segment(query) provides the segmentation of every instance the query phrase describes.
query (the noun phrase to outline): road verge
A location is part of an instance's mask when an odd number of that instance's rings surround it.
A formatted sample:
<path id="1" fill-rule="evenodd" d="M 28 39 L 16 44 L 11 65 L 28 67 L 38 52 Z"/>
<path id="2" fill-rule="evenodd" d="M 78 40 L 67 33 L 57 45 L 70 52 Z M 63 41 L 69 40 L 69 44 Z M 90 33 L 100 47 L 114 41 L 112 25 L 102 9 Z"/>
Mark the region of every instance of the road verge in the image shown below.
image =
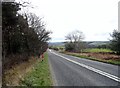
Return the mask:
<path id="1" fill-rule="evenodd" d="M 52 86 L 52 80 L 49 68 L 48 60 L 48 56 L 46 52 L 44 55 L 44 60 L 42 61 L 38 61 L 34 67 L 33 67 L 32 71 L 27 74 L 24 78 L 24 79 L 21 80 L 21 85 L 24 86 Z"/>

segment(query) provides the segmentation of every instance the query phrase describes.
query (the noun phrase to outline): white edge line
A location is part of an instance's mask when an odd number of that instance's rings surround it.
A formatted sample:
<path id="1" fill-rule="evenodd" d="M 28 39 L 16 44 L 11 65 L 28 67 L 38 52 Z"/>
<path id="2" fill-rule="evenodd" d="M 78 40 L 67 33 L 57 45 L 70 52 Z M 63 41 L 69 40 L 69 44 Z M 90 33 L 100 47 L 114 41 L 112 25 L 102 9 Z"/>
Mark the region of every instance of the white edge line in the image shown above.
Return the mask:
<path id="1" fill-rule="evenodd" d="M 102 75 L 114 80 L 115 81 L 120 82 L 120 78 L 116 76 L 112 75 L 108 73 L 97 69 L 90 66 L 88 66 L 84 64 L 79 63 L 73 60 L 71 60 L 65 57 L 55 53 L 51 51 L 50 52 L 56 55 L 65 59 L 78 65 L 88 69 Z"/>

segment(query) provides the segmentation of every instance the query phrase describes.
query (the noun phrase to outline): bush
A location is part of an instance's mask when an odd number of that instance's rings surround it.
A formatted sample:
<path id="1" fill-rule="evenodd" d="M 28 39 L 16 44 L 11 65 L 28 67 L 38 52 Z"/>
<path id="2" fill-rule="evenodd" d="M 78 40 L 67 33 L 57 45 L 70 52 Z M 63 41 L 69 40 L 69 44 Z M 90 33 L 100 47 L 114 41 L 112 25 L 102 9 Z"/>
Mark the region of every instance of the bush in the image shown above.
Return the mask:
<path id="1" fill-rule="evenodd" d="M 65 51 L 74 51 L 75 49 L 75 44 L 73 43 L 66 43 L 65 46 Z"/>
<path id="2" fill-rule="evenodd" d="M 111 44 L 111 48 L 114 52 L 115 50 L 117 54 L 120 55 L 120 32 L 119 32 L 116 30 L 115 29 L 111 35 L 112 39 L 111 41 L 110 39 L 111 43 L 110 46 Z"/>
<path id="3" fill-rule="evenodd" d="M 58 51 L 59 49 L 57 47 L 53 47 L 54 50 Z"/>

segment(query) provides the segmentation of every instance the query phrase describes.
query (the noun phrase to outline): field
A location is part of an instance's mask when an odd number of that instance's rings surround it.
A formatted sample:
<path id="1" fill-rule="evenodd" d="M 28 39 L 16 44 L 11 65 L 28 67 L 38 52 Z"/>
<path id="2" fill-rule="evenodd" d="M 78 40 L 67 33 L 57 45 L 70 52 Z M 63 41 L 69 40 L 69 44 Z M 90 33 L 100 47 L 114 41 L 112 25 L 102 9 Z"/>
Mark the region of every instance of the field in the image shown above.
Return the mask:
<path id="1" fill-rule="evenodd" d="M 93 53 L 92 54 L 90 53 L 76 53 L 68 52 L 64 52 L 62 53 L 66 54 L 78 57 L 86 59 L 89 59 L 102 62 L 116 65 L 120 65 L 120 56 L 107 54 L 106 56 L 106 54 L 102 54 L 96 53 L 97 54 Z"/>
<path id="2" fill-rule="evenodd" d="M 114 53 L 112 50 L 108 49 L 103 49 L 94 48 L 90 49 L 86 49 L 82 51 L 84 52 L 80 53 L 70 52 L 63 51 L 62 53 L 64 53 L 70 55 L 71 55 L 82 58 L 94 60 L 102 62 L 116 65 L 120 65 L 120 56 L 115 54 Z"/>
<path id="3" fill-rule="evenodd" d="M 104 49 L 100 48 L 102 49 L 94 48 L 90 48 L 92 49 L 84 49 L 83 52 L 97 52 L 95 53 L 100 52 L 114 52 L 112 50 L 108 49 Z"/>
<path id="4" fill-rule="evenodd" d="M 109 49 L 99 48 L 89 48 L 82 50 L 82 52 L 81 53 L 69 52 L 65 51 L 65 50 L 64 46 L 59 47 L 61 46 L 57 46 L 50 48 L 58 51 L 59 51 L 59 52 L 71 55 L 83 58 L 88 59 L 99 61 L 112 64 L 116 65 L 120 65 L 120 56 L 115 54 L 116 52 L 113 51 Z"/>

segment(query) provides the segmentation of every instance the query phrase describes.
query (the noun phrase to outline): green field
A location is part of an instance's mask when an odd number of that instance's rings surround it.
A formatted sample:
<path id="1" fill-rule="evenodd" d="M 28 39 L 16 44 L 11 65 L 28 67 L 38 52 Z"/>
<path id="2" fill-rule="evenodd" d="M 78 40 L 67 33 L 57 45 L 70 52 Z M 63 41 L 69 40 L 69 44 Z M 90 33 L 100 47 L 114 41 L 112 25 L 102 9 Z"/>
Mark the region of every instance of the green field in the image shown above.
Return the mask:
<path id="1" fill-rule="evenodd" d="M 84 49 L 83 52 L 114 52 L 112 50 L 108 49 L 100 49 L 96 48 L 93 48 L 89 49 Z"/>
<path id="2" fill-rule="evenodd" d="M 33 70 L 27 74 L 23 80 L 21 80 L 21 85 L 26 86 L 52 86 L 52 80 L 49 68 L 48 60 L 48 56 L 46 52 L 45 54 L 45 59 L 42 61 L 38 61 L 36 65 L 35 66 L 34 68 L 33 66 Z"/>

